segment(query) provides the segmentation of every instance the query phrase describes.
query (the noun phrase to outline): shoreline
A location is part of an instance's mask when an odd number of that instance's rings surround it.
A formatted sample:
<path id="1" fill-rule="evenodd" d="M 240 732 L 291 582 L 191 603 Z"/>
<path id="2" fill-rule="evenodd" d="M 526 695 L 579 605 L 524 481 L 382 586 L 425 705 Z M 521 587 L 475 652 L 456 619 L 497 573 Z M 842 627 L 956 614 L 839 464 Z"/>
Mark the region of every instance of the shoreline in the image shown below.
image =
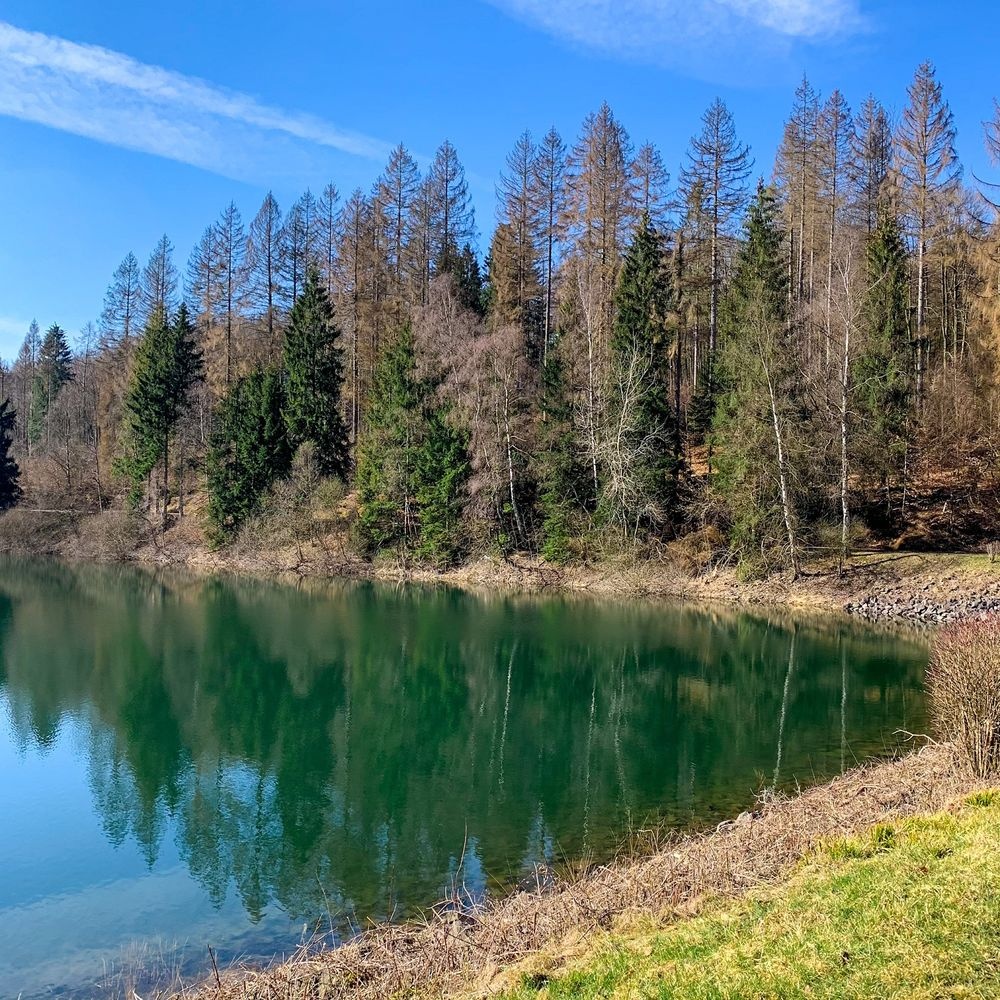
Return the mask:
<path id="1" fill-rule="evenodd" d="M 930 745 L 902 757 L 864 765 L 792 797 L 762 795 L 756 807 L 708 832 L 671 838 L 652 852 L 594 867 L 578 878 L 563 880 L 540 876 L 536 888 L 522 889 L 473 911 L 439 907 L 422 922 L 378 925 L 339 946 L 261 967 L 235 967 L 174 995 L 187 1000 L 260 1000 L 278 995 L 292 1000 L 338 997 L 344 1000 L 374 1000 L 394 995 L 482 997 L 510 988 L 526 975 L 549 978 L 586 952 L 591 935 L 625 929 L 639 920 L 665 928 L 699 915 L 710 902 L 740 898 L 754 889 L 782 884 L 809 853 L 828 840 L 862 833 L 878 824 L 940 812 L 989 785 L 958 772 L 950 746 Z"/>
<path id="2" fill-rule="evenodd" d="M 382 558 L 369 561 L 356 555 L 343 533 L 334 532 L 303 543 L 280 546 L 239 542 L 214 550 L 207 543 L 195 511 L 161 535 L 150 535 L 120 511 L 71 519 L 59 518 L 40 524 L 33 512 L 14 510 L 0 518 L 0 553 L 19 556 L 48 555 L 70 563 L 134 564 L 151 567 L 174 567 L 201 573 L 227 573 L 287 582 L 309 579 L 376 580 L 398 583 L 441 584 L 483 593 L 580 594 L 609 599 L 674 600 L 849 615 L 862 621 L 932 626 L 1000 611 L 1000 564 L 981 554 L 879 550 L 855 553 L 841 574 L 834 559 L 812 559 L 796 581 L 786 572 L 755 580 L 741 580 L 732 568 L 709 564 L 703 559 L 662 558 L 609 560 L 602 563 L 553 565 L 531 555 L 481 556 L 444 571 Z"/>

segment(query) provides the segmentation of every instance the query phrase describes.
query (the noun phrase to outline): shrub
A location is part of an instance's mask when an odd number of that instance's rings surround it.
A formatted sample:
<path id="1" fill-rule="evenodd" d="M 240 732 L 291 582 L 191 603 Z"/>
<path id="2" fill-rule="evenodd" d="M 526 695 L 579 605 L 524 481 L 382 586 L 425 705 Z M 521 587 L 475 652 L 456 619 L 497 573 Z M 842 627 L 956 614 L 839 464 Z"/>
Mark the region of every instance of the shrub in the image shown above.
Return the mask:
<path id="1" fill-rule="evenodd" d="M 976 777 L 983 778 L 1000 770 L 1000 614 L 985 619 L 953 625 L 942 630 L 935 645 L 928 674 L 928 687 L 933 723 L 940 738 L 954 741 L 962 759 Z"/>

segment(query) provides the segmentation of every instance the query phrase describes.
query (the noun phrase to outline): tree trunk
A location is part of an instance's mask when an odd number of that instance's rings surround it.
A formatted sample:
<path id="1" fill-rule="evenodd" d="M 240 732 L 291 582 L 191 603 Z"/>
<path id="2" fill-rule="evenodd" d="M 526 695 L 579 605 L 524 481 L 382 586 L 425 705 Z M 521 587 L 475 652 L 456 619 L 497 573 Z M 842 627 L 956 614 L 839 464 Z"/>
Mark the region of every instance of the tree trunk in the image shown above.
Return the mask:
<path id="1" fill-rule="evenodd" d="M 777 399 L 769 368 L 765 360 L 764 368 L 768 391 L 775 440 L 783 518 L 786 530 L 790 554 L 790 563 L 793 581 L 800 576 L 799 558 L 789 484 L 785 448 L 777 406 Z"/>

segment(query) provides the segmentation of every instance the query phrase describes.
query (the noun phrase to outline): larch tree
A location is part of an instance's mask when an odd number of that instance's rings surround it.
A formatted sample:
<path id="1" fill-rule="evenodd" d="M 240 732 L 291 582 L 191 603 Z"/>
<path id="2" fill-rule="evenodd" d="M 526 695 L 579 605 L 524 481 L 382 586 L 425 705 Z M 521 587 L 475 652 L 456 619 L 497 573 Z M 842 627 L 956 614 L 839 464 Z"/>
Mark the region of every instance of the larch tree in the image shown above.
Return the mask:
<path id="1" fill-rule="evenodd" d="M 241 215 L 234 202 L 230 202 L 215 223 L 216 240 L 215 244 L 217 277 L 219 288 L 219 314 L 218 319 L 224 333 L 225 355 L 225 382 L 228 387 L 234 377 L 235 361 L 235 341 L 240 328 L 247 297 L 246 280 L 246 235 Z"/>
<path id="2" fill-rule="evenodd" d="M 461 252 L 462 247 L 475 239 L 475 220 L 464 169 L 451 142 L 446 139 L 437 150 L 430 169 L 429 180 L 431 234 L 434 274 L 447 273 L 451 270 L 452 257 Z"/>
<path id="3" fill-rule="evenodd" d="M 246 248 L 246 268 L 249 297 L 253 308 L 265 331 L 268 355 L 272 357 L 276 354 L 280 310 L 282 303 L 282 219 L 280 209 L 273 193 L 268 192 L 250 226 Z"/>
<path id="4" fill-rule="evenodd" d="M 533 185 L 533 202 L 536 207 L 534 241 L 539 253 L 543 291 L 542 362 L 546 360 L 553 339 L 554 293 L 556 268 L 559 260 L 559 248 L 563 233 L 563 221 L 565 213 L 565 196 L 566 148 L 557 131 L 553 127 L 545 135 L 538 147 L 534 162 Z"/>
<path id="5" fill-rule="evenodd" d="M 747 198 L 746 182 L 753 164 L 747 147 L 738 140 L 732 115 L 720 99 L 716 99 L 704 114 L 702 131 L 692 139 L 687 156 L 687 165 L 681 173 L 681 189 L 689 194 L 693 185 L 699 184 L 710 221 L 710 286 L 709 350 L 712 354 L 717 346 L 718 306 L 722 280 L 722 241 L 733 233 L 740 220 Z"/>
<path id="6" fill-rule="evenodd" d="M 348 427 L 352 445 L 356 443 L 361 425 L 362 402 L 364 391 L 361 352 L 361 340 L 364 326 L 363 305 L 367 292 L 367 260 L 364 246 L 367 206 L 363 193 L 357 188 L 344 204 L 338 224 L 339 240 L 336 252 L 340 277 L 338 292 L 338 315 L 344 319 L 349 347 L 348 351 L 349 387 Z"/>
<path id="7" fill-rule="evenodd" d="M 789 291 L 791 299 L 798 306 L 811 301 L 814 279 L 816 204 L 819 185 L 817 154 L 820 111 L 820 97 L 804 76 L 795 93 L 792 113 L 785 127 L 776 162 L 775 177 L 785 214 L 785 228 L 788 234 L 789 254 Z"/>
<path id="8" fill-rule="evenodd" d="M 398 323 L 402 318 L 404 305 L 419 300 L 419 276 L 414 244 L 416 203 L 420 187 L 420 175 L 416 162 L 402 143 L 392 151 L 387 166 L 377 181 L 375 197 L 382 207 L 381 218 L 385 228 L 384 239 L 384 252 L 390 284 L 389 293 Z"/>
<path id="9" fill-rule="evenodd" d="M 720 297 L 722 292 L 724 243 L 735 235 L 747 200 L 746 182 L 753 164 L 748 147 L 739 141 L 732 116 L 725 104 L 717 98 L 703 114 L 701 132 L 691 140 L 686 165 L 681 171 L 680 186 L 682 196 L 689 205 L 696 201 L 707 222 L 708 303 L 707 358 L 702 370 L 705 374 L 699 395 L 703 398 L 701 405 L 707 416 L 706 424 L 715 406 L 714 365 L 718 342 Z"/>
<path id="10" fill-rule="evenodd" d="M 32 320 L 21 346 L 13 370 L 17 377 L 17 409 L 21 416 L 20 426 L 22 439 L 20 445 L 26 455 L 31 453 L 32 407 L 35 381 L 41 344 L 41 333 L 37 320 Z"/>
<path id="11" fill-rule="evenodd" d="M 854 214 L 857 221 L 868 235 L 877 227 L 881 210 L 886 208 L 890 194 L 889 181 L 894 154 L 892 125 L 886 110 L 873 96 L 868 96 L 855 120 L 851 138 L 851 152 L 850 173 L 854 203 Z"/>
<path id="12" fill-rule="evenodd" d="M 109 348 L 123 347 L 127 352 L 131 343 L 141 330 L 142 294 L 141 296 L 142 276 L 139 262 L 131 251 L 116 268 L 111 282 L 106 292 L 99 325 L 102 345 Z"/>
<path id="13" fill-rule="evenodd" d="M 629 167 L 634 191 L 633 195 L 638 211 L 646 214 L 649 218 L 650 223 L 658 232 L 665 233 L 670 209 L 670 176 L 659 151 L 653 144 L 646 143 L 639 148 Z"/>
<path id="14" fill-rule="evenodd" d="M 955 148 L 956 135 L 953 116 L 931 62 L 924 62 L 918 69 L 908 91 L 909 100 L 896 133 L 894 169 L 908 231 L 914 250 L 915 282 L 915 346 L 916 402 L 918 409 L 922 404 L 930 341 L 927 328 L 929 256 L 932 241 L 942 222 L 947 204 L 955 197 L 961 179 L 961 169 Z"/>
<path id="15" fill-rule="evenodd" d="M 853 126 L 851 112 L 841 92 L 835 89 L 824 105 L 819 116 L 817 140 L 818 162 L 818 175 L 821 198 L 825 213 L 827 271 L 826 276 L 824 358 L 829 366 L 833 352 L 834 290 L 838 237 L 850 199 L 850 178 L 849 171 Z"/>
<path id="16" fill-rule="evenodd" d="M 281 247 L 279 267 L 283 282 L 283 292 L 289 304 L 293 304 L 302 292 L 305 285 L 307 273 L 310 267 L 318 267 L 321 259 L 319 214 L 317 200 L 308 189 L 293 205 L 282 225 L 279 238 Z"/>
<path id="17" fill-rule="evenodd" d="M 567 275 L 577 307 L 578 329 L 572 332 L 577 343 L 574 353 L 583 366 L 583 404 L 594 500 L 600 495 L 599 454 L 602 444 L 611 333 L 614 313 L 614 298 L 623 252 L 636 217 L 632 186 L 628 169 L 632 153 L 629 136 L 606 103 L 598 111 L 588 116 L 568 161 L 568 192 L 565 215 L 570 261 Z"/>
<path id="18" fill-rule="evenodd" d="M 142 306 L 142 319 L 145 324 L 157 311 L 170 312 L 177 304 L 179 277 L 173 261 L 173 245 L 165 234 L 157 243 L 142 273 L 140 284 L 140 299 Z"/>
<path id="19" fill-rule="evenodd" d="M 318 203 L 319 248 L 320 258 L 319 265 L 328 297 L 334 302 L 342 278 L 338 250 L 341 240 L 341 230 L 343 219 L 339 193 L 335 184 L 329 183 L 325 187 Z"/>
<path id="20" fill-rule="evenodd" d="M 539 256 L 535 241 L 538 214 L 545 209 L 539 202 L 535 182 L 537 152 L 529 132 L 524 131 L 506 158 L 506 170 L 502 173 L 498 187 L 498 231 L 494 239 L 495 249 L 503 254 L 502 261 L 491 261 L 491 269 L 509 277 L 509 308 L 504 309 L 503 322 L 515 323 L 521 328 L 525 350 L 530 359 L 537 362 L 543 354 L 543 337 L 542 306 Z"/>

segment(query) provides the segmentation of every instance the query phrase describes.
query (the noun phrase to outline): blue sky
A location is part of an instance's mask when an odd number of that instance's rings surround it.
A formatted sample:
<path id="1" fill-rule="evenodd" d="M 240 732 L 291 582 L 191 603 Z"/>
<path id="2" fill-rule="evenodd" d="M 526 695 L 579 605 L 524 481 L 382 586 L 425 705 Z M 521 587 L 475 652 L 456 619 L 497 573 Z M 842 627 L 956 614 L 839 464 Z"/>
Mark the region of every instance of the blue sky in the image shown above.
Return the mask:
<path id="1" fill-rule="evenodd" d="M 795 86 L 804 71 L 824 94 L 839 86 L 855 108 L 870 91 L 898 112 L 916 64 L 933 59 L 959 127 L 959 150 L 968 172 L 997 177 L 983 150 L 982 125 L 1000 92 L 995 50 L 1000 33 L 1000 4 L 971 0 L 946 6 L 926 0 L 431 0 L 406 4 L 389 0 L 244 0 L 239 5 L 208 0 L 178 0 L 163 6 L 120 0 L 0 0 L 0 356 L 13 356 L 33 316 L 45 327 L 55 319 L 73 333 L 99 314 L 103 293 L 115 266 L 130 249 L 143 261 L 163 231 L 175 242 L 179 268 L 206 225 L 234 198 L 248 223 L 269 187 L 285 208 L 304 190 L 334 181 L 343 193 L 371 185 L 389 147 L 401 140 L 420 158 L 428 158 L 445 136 L 455 144 L 468 172 L 480 230 L 487 236 L 494 222 L 494 182 L 506 153 L 523 128 L 540 135 L 553 123 L 571 143 L 585 115 L 607 99 L 636 142 L 654 141 L 675 174 L 704 107 L 718 94 L 730 105 L 742 137 L 753 146 L 758 172 L 768 174 Z"/>

